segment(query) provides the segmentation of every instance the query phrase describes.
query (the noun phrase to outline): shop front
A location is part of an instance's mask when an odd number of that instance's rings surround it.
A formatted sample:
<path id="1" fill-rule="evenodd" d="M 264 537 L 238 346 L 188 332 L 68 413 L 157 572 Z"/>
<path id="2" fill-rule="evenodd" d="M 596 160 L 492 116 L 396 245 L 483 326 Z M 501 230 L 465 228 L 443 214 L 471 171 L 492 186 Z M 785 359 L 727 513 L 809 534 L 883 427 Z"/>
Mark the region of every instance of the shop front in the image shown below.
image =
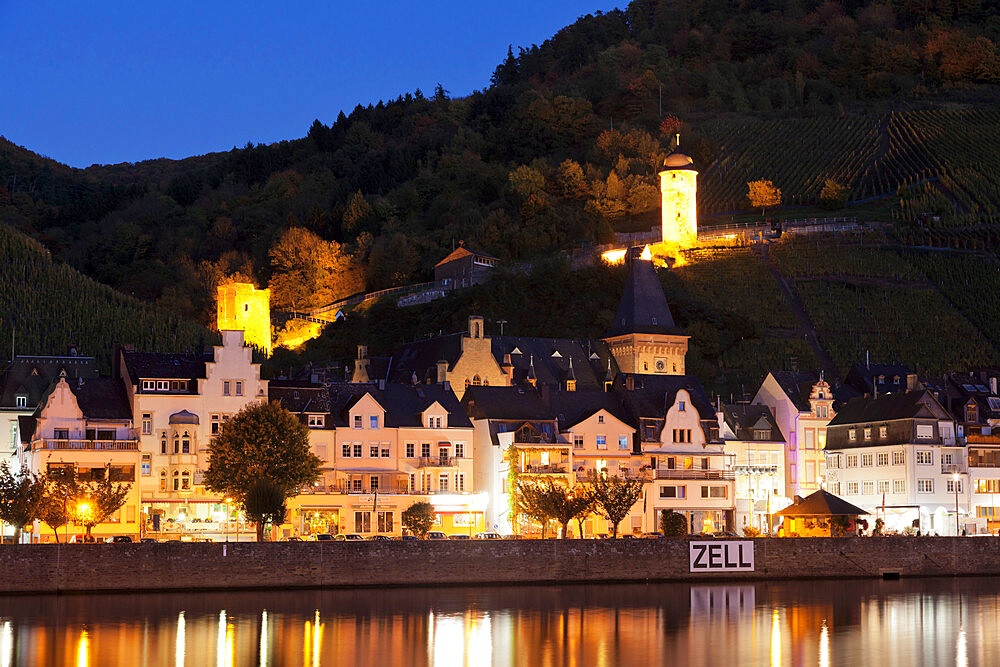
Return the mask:
<path id="1" fill-rule="evenodd" d="M 141 536 L 162 541 L 255 541 L 255 525 L 246 521 L 236 504 L 213 499 L 179 499 L 175 500 L 146 500 L 142 501 Z"/>

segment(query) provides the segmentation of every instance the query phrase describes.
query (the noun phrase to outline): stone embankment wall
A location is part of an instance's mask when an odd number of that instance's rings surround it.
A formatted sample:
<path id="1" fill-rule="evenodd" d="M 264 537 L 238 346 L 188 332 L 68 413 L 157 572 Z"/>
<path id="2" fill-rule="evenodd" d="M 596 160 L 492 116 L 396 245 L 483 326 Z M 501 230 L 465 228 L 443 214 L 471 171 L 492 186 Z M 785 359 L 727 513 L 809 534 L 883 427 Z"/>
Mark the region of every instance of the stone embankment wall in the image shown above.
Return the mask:
<path id="1" fill-rule="evenodd" d="M 608 582 L 765 580 L 771 579 L 880 577 L 889 572 L 903 577 L 929 576 L 1000 575 L 1000 538 L 888 538 L 782 539 L 756 538 L 754 572 L 690 573 L 688 539 L 608 540 L 534 540 L 411 542 L 194 543 L 0 546 L 0 593 L 16 594 L 61 592 L 274 589 L 322 587 L 368 587 Z"/>

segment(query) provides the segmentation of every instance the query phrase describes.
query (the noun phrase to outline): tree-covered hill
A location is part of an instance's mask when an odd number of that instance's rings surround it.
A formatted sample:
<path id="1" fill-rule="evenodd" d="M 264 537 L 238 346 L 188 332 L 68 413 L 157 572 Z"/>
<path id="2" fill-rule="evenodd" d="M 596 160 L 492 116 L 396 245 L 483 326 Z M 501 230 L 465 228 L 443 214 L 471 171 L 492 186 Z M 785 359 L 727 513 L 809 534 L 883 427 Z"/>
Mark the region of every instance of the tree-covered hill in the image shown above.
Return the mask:
<path id="1" fill-rule="evenodd" d="M 215 285 L 224 276 L 241 275 L 273 286 L 276 303 L 302 309 L 348 293 L 427 279 L 433 266 L 459 239 L 509 261 L 542 257 L 561 247 L 604 238 L 614 229 L 635 229 L 655 219 L 659 201 L 657 172 L 678 131 L 700 174 L 699 206 L 703 215 L 743 208 L 747 179 L 773 179 L 790 205 L 815 205 L 828 179 L 846 188 L 848 200 L 889 194 L 886 215 L 895 221 L 897 238 L 908 243 L 992 247 L 999 196 L 993 170 L 1000 152 L 995 88 L 1000 76 L 1000 4 L 994 0 L 957 0 L 948 4 L 911 0 L 854 1 L 774 0 L 735 3 L 718 0 L 634 0 L 626 8 L 583 17 L 542 44 L 512 50 L 480 92 L 454 99 L 442 86 L 427 94 L 417 91 L 347 113 L 322 110 L 303 138 L 174 161 L 160 160 L 74 170 L 0 140 L 0 219 L 32 236 L 88 276 L 182 316 L 210 323 Z"/>

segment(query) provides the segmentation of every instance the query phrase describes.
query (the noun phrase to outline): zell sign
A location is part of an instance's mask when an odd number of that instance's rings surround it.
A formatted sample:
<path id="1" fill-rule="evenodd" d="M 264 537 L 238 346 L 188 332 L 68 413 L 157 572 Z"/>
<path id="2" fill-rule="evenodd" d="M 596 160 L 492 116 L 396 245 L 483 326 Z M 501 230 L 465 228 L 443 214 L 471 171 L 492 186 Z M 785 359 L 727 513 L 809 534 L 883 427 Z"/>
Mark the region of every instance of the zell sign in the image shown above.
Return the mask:
<path id="1" fill-rule="evenodd" d="M 690 572 L 711 572 L 754 571 L 754 541 L 693 541 L 689 543 Z"/>

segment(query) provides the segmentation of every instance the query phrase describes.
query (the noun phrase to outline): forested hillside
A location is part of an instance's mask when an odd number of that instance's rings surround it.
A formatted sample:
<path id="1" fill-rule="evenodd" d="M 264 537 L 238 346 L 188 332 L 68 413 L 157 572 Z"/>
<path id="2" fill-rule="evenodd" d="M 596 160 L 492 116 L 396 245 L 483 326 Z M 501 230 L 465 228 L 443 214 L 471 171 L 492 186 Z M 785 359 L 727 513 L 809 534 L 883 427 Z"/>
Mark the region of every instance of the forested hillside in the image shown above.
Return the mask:
<path id="1" fill-rule="evenodd" d="M 1000 145 L 999 80 L 1000 2 L 976 0 L 936 3 L 917 0 L 860 1 L 770 0 L 763 2 L 635 0 L 624 9 L 584 16 L 542 44 L 512 49 L 481 91 L 456 99 L 442 85 L 427 94 L 418 91 L 346 113 L 321 109 L 303 138 L 189 158 L 72 169 L 0 139 L 0 221 L 38 240 L 60 260 L 100 282 L 180 317 L 211 324 L 215 285 L 225 277 L 240 277 L 271 286 L 275 308 L 302 310 L 350 293 L 427 279 L 433 266 L 459 239 L 509 261 L 546 257 L 558 248 L 606 238 L 614 229 L 642 229 L 658 218 L 658 168 L 678 133 L 700 172 L 699 207 L 703 225 L 723 220 L 745 204 L 746 181 L 769 178 L 782 190 L 786 207 L 768 215 L 793 216 L 816 205 L 828 180 L 843 188 L 846 200 L 879 198 L 877 215 L 893 221 L 892 242 L 992 251 L 1000 235 L 997 172 Z M 762 334 L 718 342 L 717 359 L 754 357 L 764 364 L 790 314 L 776 312 Z M 725 300 L 732 292 L 712 287 L 720 272 L 759 274 L 739 253 L 700 268 L 696 263 L 677 273 L 691 276 L 690 293 Z M 820 322 L 824 300 L 872 309 L 868 295 L 842 292 L 805 279 L 799 291 Z M 743 331 L 742 302 L 708 320 L 716 328 Z M 61 345 L 41 329 L 38 346 Z M 564 300 L 580 290 L 565 285 Z M 856 214 L 863 203 L 838 213 Z M 513 310 L 516 295 L 504 293 Z"/>
<path id="2" fill-rule="evenodd" d="M 11 350 L 16 354 L 65 354 L 69 345 L 76 345 L 82 355 L 98 357 L 105 372 L 109 371 L 113 343 L 134 344 L 137 349 L 163 351 L 194 351 L 215 341 L 216 335 L 171 313 L 164 313 L 148 303 L 124 295 L 81 274 L 69 266 L 53 261 L 48 252 L 39 243 L 0 225 L 0 347 L 3 351 L 2 358 L 7 359 Z"/>

